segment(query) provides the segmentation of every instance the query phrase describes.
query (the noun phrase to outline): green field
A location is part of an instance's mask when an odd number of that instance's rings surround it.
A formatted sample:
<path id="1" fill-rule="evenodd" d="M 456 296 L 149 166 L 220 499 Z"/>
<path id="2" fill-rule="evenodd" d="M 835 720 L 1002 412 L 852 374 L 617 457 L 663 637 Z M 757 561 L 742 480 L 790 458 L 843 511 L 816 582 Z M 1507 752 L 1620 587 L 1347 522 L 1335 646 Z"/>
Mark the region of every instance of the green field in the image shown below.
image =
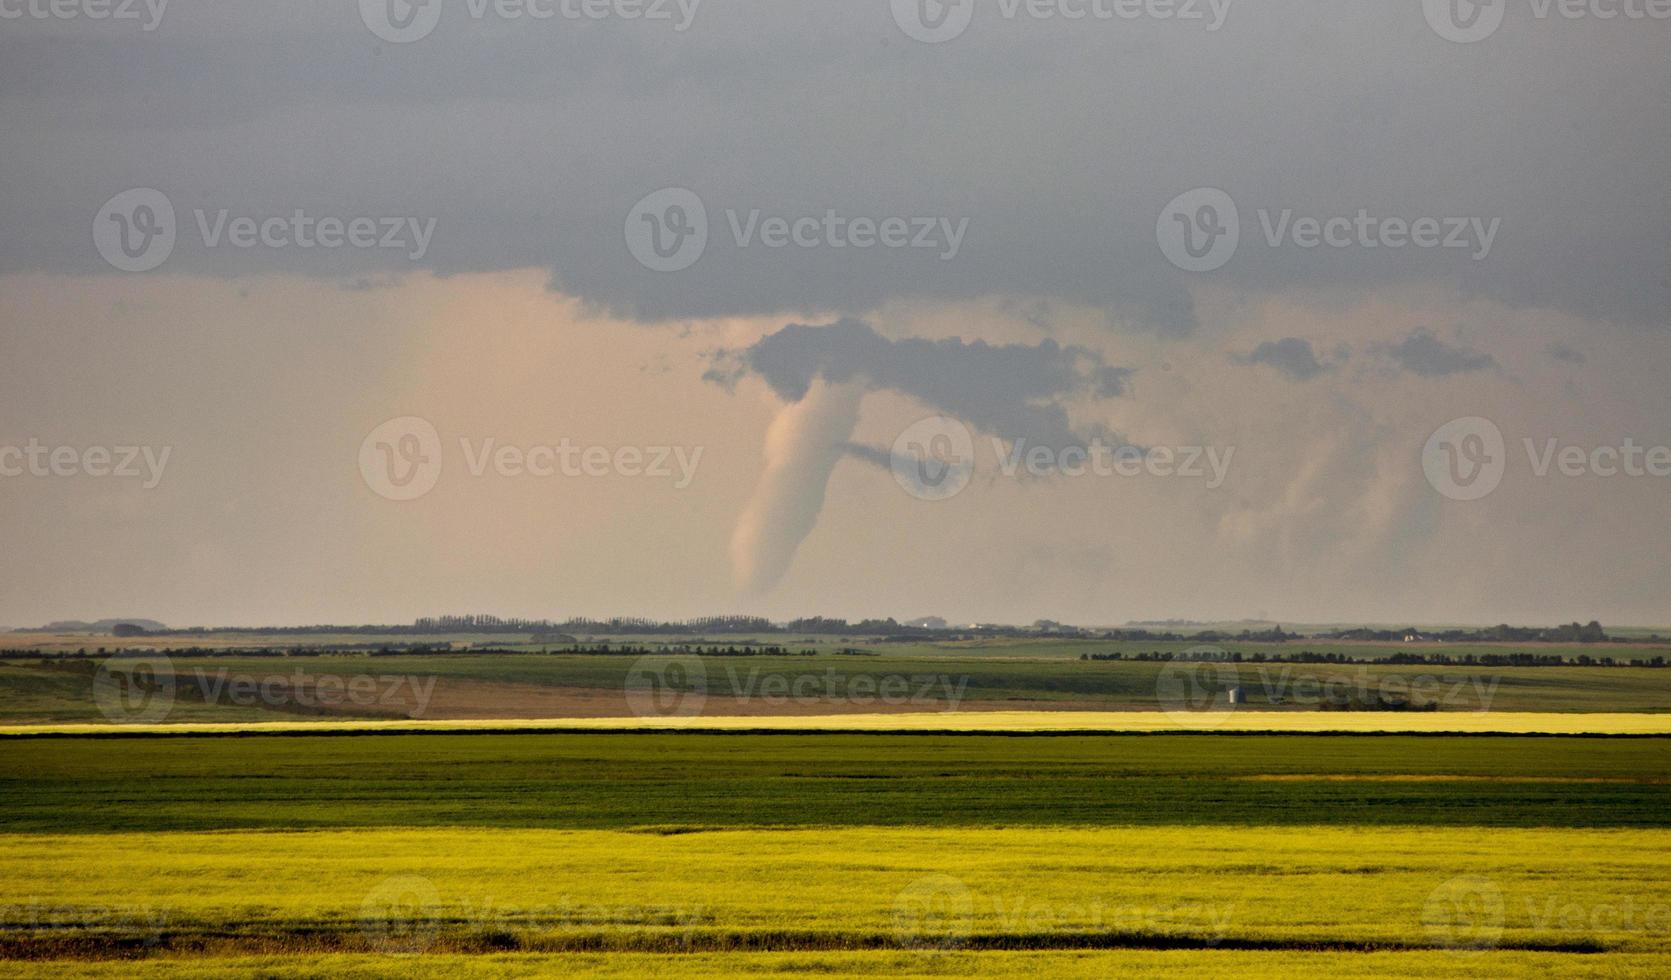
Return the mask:
<path id="1" fill-rule="evenodd" d="M 493 731 L 518 719 L 633 720 L 639 657 L 539 652 L 268 656 L 172 654 L 113 715 L 108 674 L 131 660 L 0 657 L 0 965 L 18 976 L 712 976 L 898 975 L 919 976 L 1659 976 L 1671 972 L 1671 736 L 1207 733 L 1025 734 L 1031 726 L 1214 719 L 1179 691 L 1240 689 L 1234 724 L 1462 732 L 1557 718 L 1581 732 L 1622 733 L 1671 711 L 1671 672 L 1653 667 L 1310 664 L 1191 665 L 1078 659 L 1121 648 L 1080 642 L 996 640 L 937 645 L 817 645 L 816 656 L 702 657 L 662 693 L 700 706 L 695 718 L 648 716 L 646 722 L 814 728 L 811 732 Z M 1009 733 L 907 732 L 956 720 L 1008 719 Z M 352 723 L 484 726 L 487 731 L 344 731 Z M 192 734 L 173 726 L 274 724 L 294 731 Z M 1437 710 L 1368 710 L 1388 690 Z M 88 737 L 25 733 L 30 726 L 88 726 Z M 1559 650 L 1564 655 L 1660 655 L 1659 649 Z M 863 727 L 835 733 L 831 713 Z M 1353 659 L 1397 650 L 1352 647 Z"/>
<path id="2" fill-rule="evenodd" d="M 1070 736 L 574 734 L 37 738 L 0 741 L 0 971 L 28 976 L 538 975 L 564 971 L 606 975 L 1001 975 L 1658 976 L 1671 969 L 1671 738 L 1225 735 Z"/>
<path id="3" fill-rule="evenodd" d="M 120 738 L 7 741 L 0 765 L 0 831 L 78 833 L 121 831 L 476 826 L 586 829 L 852 826 L 1189 825 L 1293 824 L 1566 827 L 1654 827 L 1671 824 L 1671 739 L 1220 735 L 1062 736 L 559 734 Z"/>
<path id="4" fill-rule="evenodd" d="M 1671 669 L 1642 667 L 1507 667 L 1424 665 L 1243 663 L 1234 665 L 1187 665 L 1158 662 L 1078 660 L 1078 654 L 1028 657 L 961 652 L 913 653 L 889 649 L 876 656 L 702 657 L 704 715 L 1022 709 L 1094 711 L 1171 709 L 1165 677 L 1195 677 L 1221 688 L 1233 682 L 1243 690 L 1245 709 L 1317 710 L 1326 696 L 1344 697 L 1358 706 L 1382 693 L 1446 711 L 1671 712 Z M 492 718 L 607 717 L 633 714 L 625 693 L 638 663 L 637 657 L 530 653 L 472 654 L 431 655 L 336 654 L 284 657 L 174 655 L 168 659 L 174 690 L 169 722 L 280 720 L 303 718 Z M 27 658 L 0 659 L 0 725 L 107 721 L 94 699 L 98 660 Z M 305 695 L 323 680 L 342 688 L 356 677 L 376 685 L 376 697 L 313 705 Z M 232 683 L 269 683 L 266 694 L 240 696 Z"/>

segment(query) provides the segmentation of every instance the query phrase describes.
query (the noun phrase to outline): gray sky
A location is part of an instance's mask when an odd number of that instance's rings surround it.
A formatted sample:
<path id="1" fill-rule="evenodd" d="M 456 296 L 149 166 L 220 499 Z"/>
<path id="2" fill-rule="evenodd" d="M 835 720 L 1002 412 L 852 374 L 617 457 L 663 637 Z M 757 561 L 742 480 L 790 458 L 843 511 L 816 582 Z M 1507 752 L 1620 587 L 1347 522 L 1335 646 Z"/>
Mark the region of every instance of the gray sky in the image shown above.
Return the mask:
<path id="1" fill-rule="evenodd" d="M 914 3 L 668 2 L 667 19 L 567 16 L 577 5 L 534 0 L 540 19 L 472 2 L 169 0 L 158 21 L 0 18 L 0 508 L 0 624 L 119 614 L 190 623 L 398 620 L 446 611 L 677 616 L 733 611 L 1101 622 L 1163 616 L 1476 621 L 1580 619 L 1667 624 L 1668 476 L 1607 474 L 1621 446 L 1671 446 L 1671 195 L 1671 19 L 1545 16 L 1531 0 L 1496 0 L 1500 28 L 1461 44 L 1442 4 L 1190 3 L 1200 20 L 1063 0 L 1089 17 L 1040 19 L 999 0 L 947 7 L 950 39 L 928 44 Z M 926 441 L 912 425 L 936 415 L 965 427 L 972 452 L 966 488 L 928 500 L 897 464 Z M 1221 476 L 1076 474 L 1074 449 L 1101 444 L 1228 461 Z M 158 479 L 89 476 L 86 448 L 169 450 Z M 366 472 L 440 454 L 435 487 L 412 498 Z M 610 456 L 596 473 L 527 473 L 563 443 Z M 1423 448 L 1470 477 L 1480 448 L 1502 472 L 1490 494 L 1448 483 Z M 173 213 L 170 247 L 124 261 L 119 236 L 137 248 L 161 198 Z M 76 466 L 3 475 L 29 446 L 75 448 Z M 440 18 L 424 37 L 392 42 L 390 13 Z M 405 441 L 386 419 L 426 420 L 438 444 Z M 1428 446 L 1446 422 L 1490 420 L 1503 452 L 1466 425 Z M 320 242 L 369 217 L 366 247 Z M 1036 468 L 1012 454 L 1016 443 L 1051 451 Z M 1556 454 L 1570 447 L 1584 462 L 1566 476 Z M 669 476 L 642 473 L 664 447 Z"/>

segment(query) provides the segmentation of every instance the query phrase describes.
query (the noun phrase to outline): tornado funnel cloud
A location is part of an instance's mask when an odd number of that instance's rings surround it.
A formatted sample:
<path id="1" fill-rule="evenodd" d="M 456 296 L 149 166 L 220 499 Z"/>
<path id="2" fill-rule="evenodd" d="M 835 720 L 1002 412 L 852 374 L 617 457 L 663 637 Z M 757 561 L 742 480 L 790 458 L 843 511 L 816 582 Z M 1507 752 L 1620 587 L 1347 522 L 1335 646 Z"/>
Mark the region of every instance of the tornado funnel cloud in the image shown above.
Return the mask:
<path id="1" fill-rule="evenodd" d="M 764 449 L 765 469 L 735 529 L 730 546 L 735 583 L 742 593 L 755 596 L 772 590 L 785 575 L 799 547 L 815 526 L 824 504 L 829 480 L 856 428 L 865 385 L 858 380 L 835 383 L 816 380 L 803 398 L 786 406 L 768 428 Z"/>

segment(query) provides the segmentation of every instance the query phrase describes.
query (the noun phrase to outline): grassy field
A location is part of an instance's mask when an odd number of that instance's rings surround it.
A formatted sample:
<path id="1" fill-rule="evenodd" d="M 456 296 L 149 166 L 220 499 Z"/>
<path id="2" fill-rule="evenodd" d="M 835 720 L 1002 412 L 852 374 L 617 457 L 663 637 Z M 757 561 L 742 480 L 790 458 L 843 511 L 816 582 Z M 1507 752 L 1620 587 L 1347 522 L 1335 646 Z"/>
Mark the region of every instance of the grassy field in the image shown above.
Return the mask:
<path id="1" fill-rule="evenodd" d="M 19 976 L 529 976 L 563 972 L 609 975 L 1225 976 L 1661 976 L 1671 969 L 1671 738 L 1246 735 L 527 734 L 34 738 L 0 741 L 0 973 Z"/>
<path id="2" fill-rule="evenodd" d="M 1671 739 L 1392 736 L 1160 735 L 1141 736 L 719 735 L 625 734 L 441 735 L 48 739 L 8 742 L 0 762 L 0 832 L 44 833 L 450 826 L 594 829 L 881 826 L 902 827 L 1335 824 L 1388 826 L 1655 827 L 1671 824 Z"/>
<path id="3" fill-rule="evenodd" d="M 1630 713 L 1290 711 L 1249 709 L 1212 711 L 1020 711 L 1008 710 L 772 715 L 721 715 L 530 719 L 326 719 L 273 721 L 270 716 L 233 721 L 223 719 L 141 724 L 55 722 L 0 726 L 0 740 L 64 736 L 325 735 L 616 733 L 649 732 L 831 734 L 841 733 L 1008 734 L 1153 734 L 1218 733 L 1225 734 L 1662 736 L 1671 735 L 1671 713 Z"/>
<path id="4" fill-rule="evenodd" d="M 1242 689 L 1242 710 L 1314 711 L 1328 699 L 1345 699 L 1360 708 L 1382 696 L 1429 705 L 1441 712 L 1671 713 L 1671 670 L 1642 667 L 1510 667 L 1343 664 L 1186 664 L 964 654 L 925 655 L 889 650 L 878 656 L 709 657 L 689 668 L 702 676 L 687 685 L 704 693 L 699 712 L 705 716 L 997 710 L 1150 711 L 1192 706 L 1179 697 L 1200 690 L 1222 698 L 1230 685 Z M 377 655 L 362 654 L 279 657 L 173 655 L 167 662 L 171 705 L 166 721 L 185 722 L 362 718 L 488 719 L 628 716 L 637 713 L 628 693 L 644 668 L 635 656 L 511 654 Z M 99 660 L 0 659 L 0 725 L 108 722 L 96 700 Z M 350 683 L 367 684 L 368 697 L 344 697 Z M 335 698 L 311 698 L 324 684 L 339 692 Z M 655 656 L 648 661 L 653 670 L 671 661 Z"/>
<path id="5" fill-rule="evenodd" d="M 1184 646 L 1001 640 L 932 645 L 818 643 L 818 655 L 674 660 L 539 652 L 251 656 L 230 637 L 216 657 L 173 653 L 112 686 L 136 661 L 0 656 L 0 973 L 23 976 L 676 976 L 789 975 L 1020 976 L 1660 976 L 1671 972 L 1671 673 L 1656 668 L 1211 664 L 1079 660 L 1081 653 L 1179 652 Z M 1658 656 L 1647 648 L 1543 650 L 1539 654 Z M 1388 693 L 1437 710 L 1373 711 Z M 1407 649 L 1345 646 L 1353 661 Z M 1449 649 L 1450 656 L 1510 651 Z"/>

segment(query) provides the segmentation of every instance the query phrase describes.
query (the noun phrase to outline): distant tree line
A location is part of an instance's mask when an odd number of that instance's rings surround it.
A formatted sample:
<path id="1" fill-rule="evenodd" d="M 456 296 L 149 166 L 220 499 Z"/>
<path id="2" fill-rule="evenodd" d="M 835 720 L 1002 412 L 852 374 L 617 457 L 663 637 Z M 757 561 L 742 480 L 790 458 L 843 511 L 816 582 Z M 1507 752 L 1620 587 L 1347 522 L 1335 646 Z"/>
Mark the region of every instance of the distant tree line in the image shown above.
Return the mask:
<path id="1" fill-rule="evenodd" d="M 756 635 L 861 636 L 901 641 L 1002 636 L 1051 638 L 1101 638 L 1113 640 L 1165 642 L 1191 640 L 1206 642 L 1235 639 L 1247 642 L 1284 642 L 1298 637 L 1279 628 L 1260 632 L 1179 634 L 1141 630 L 1088 631 L 1046 622 L 1028 628 L 989 623 L 966 627 L 934 628 L 904 624 L 893 618 L 851 620 L 827 617 L 802 617 L 780 625 L 760 616 L 730 615 L 664 621 L 638 617 L 539 619 L 473 614 L 421 618 L 408 625 L 318 625 L 271 627 L 194 627 L 183 629 L 139 630 L 127 635 L 180 636 L 216 634 L 279 635 L 324 634 L 360 635 L 531 634 L 591 636 L 652 635 Z"/>
<path id="2" fill-rule="evenodd" d="M 659 645 L 655 647 L 643 645 L 602 643 L 593 645 L 576 645 L 564 648 L 542 650 L 541 653 L 555 655 L 577 655 L 639 657 L 654 655 L 711 657 L 755 657 L 759 656 L 782 657 L 799 656 L 808 657 L 817 656 L 819 652 L 813 649 L 792 650 L 780 645 L 734 644 L 724 646 L 687 643 Z"/>
<path id="3" fill-rule="evenodd" d="M 758 616 L 727 615 L 663 621 L 637 617 L 536 619 L 475 614 L 423 617 L 408 625 L 319 625 L 272 627 L 195 627 L 184 629 L 163 629 L 122 622 L 113 629 L 118 637 L 226 635 L 276 636 L 319 635 L 435 636 L 452 634 L 529 635 L 535 642 L 572 643 L 583 637 L 632 636 L 672 636 L 687 637 L 765 635 L 816 637 L 867 637 L 886 643 L 937 642 L 996 637 L 1091 640 L 1125 643 L 1286 644 L 1307 639 L 1386 643 L 1413 640 L 1456 644 L 1477 643 L 1664 643 L 1660 635 L 1638 638 L 1609 636 L 1598 621 L 1547 628 L 1498 626 L 1481 629 L 1453 629 L 1425 632 L 1412 628 L 1396 630 L 1361 628 L 1334 631 L 1309 637 L 1274 626 L 1258 630 L 1181 632 L 1140 628 L 1086 630 L 1043 619 L 1028 627 L 987 624 L 957 627 L 902 624 L 894 618 L 851 620 L 819 616 L 798 618 L 779 625 Z"/>
<path id="4" fill-rule="evenodd" d="M 74 651 L 46 651 L 31 649 L 0 649 L 0 657 L 15 659 L 62 660 L 87 659 L 100 659 L 112 656 L 155 656 L 165 654 L 170 657 L 195 658 L 273 658 L 357 654 L 374 656 L 440 654 L 461 652 L 446 644 L 337 644 L 329 646 L 253 647 L 197 646 L 160 649 L 147 647 L 133 648 L 100 646 L 95 648 L 82 647 Z M 508 650 L 498 651 L 476 650 L 470 652 L 528 652 Z"/>
<path id="5" fill-rule="evenodd" d="M 480 647 L 458 648 L 448 644 L 384 644 L 336 645 L 316 647 L 184 647 L 167 649 L 106 647 L 86 648 L 70 651 L 0 650 L 0 657 L 49 661 L 93 660 L 116 656 L 155 656 L 161 654 L 182 658 L 257 658 L 320 657 L 348 654 L 356 654 L 374 657 L 397 656 L 473 656 L 514 654 L 521 655 L 572 655 L 638 657 L 653 655 L 674 655 L 708 657 L 812 657 L 820 655 L 817 649 L 795 650 L 776 644 L 719 644 L 681 643 L 654 646 L 600 643 L 538 649 L 503 647 Z M 855 655 L 874 655 L 867 651 L 846 649 L 838 652 Z"/>
<path id="6" fill-rule="evenodd" d="M 1374 642 L 1399 641 L 1412 637 L 1425 641 L 1455 643 L 1578 643 L 1631 642 L 1630 638 L 1610 637 L 1598 621 L 1593 620 L 1586 624 L 1573 623 L 1550 628 L 1515 627 L 1505 624 L 1476 630 L 1458 629 L 1435 631 L 1423 631 L 1413 628 L 1394 630 L 1352 629 L 1322 634 L 1317 638 Z M 1656 634 L 1641 641 L 1658 643 L 1662 639 Z"/>
<path id="7" fill-rule="evenodd" d="M 1386 656 L 1371 658 L 1354 658 L 1341 653 L 1302 650 L 1293 652 L 1257 652 L 1225 651 L 1173 652 L 1152 651 L 1131 653 L 1117 652 L 1080 654 L 1081 661 L 1101 661 L 1162 662 L 1166 661 L 1292 664 L 1466 666 L 1497 667 L 1624 666 L 1661 668 L 1667 666 L 1666 658 L 1660 655 L 1647 660 L 1636 660 L 1580 655 L 1573 657 L 1525 652 L 1448 654 L 1403 651 Z"/>

